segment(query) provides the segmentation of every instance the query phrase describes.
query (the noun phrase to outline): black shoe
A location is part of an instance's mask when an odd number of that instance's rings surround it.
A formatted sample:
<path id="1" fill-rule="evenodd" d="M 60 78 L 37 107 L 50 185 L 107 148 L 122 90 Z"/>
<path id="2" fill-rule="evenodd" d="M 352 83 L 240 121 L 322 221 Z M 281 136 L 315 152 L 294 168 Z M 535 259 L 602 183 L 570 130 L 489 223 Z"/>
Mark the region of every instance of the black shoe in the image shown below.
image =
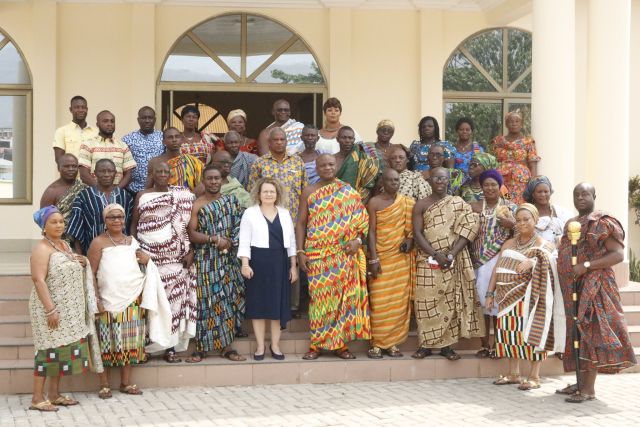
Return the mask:
<path id="1" fill-rule="evenodd" d="M 262 354 L 258 354 L 254 353 L 253 357 L 255 361 L 262 361 L 264 358 L 264 351 Z"/>
<path id="2" fill-rule="evenodd" d="M 270 350 L 272 358 L 276 360 L 284 360 L 286 355 L 282 354 L 275 353 L 272 349 L 270 344 Z"/>
<path id="3" fill-rule="evenodd" d="M 249 334 L 240 330 L 236 332 L 235 335 L 236 338 L 245 338 L 249 336 Z"/>

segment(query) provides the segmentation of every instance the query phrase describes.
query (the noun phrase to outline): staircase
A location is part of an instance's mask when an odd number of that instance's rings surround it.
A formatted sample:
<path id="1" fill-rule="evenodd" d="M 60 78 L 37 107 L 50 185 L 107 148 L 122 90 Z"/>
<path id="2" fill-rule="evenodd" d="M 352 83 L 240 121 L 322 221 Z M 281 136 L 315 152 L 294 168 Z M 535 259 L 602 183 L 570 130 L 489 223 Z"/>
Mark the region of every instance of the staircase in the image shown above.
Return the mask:
<path id="1" fill-rule="evenodd" d="M 454 347 L 463 358 L 453 363 L 437 355 L 414 361 L 410 356 L 417 346 L 415 327 L 401 348 L 405 357 L 392 359 L 387 356 L 383 359 L 371 360 L 366 357 L 367 342 L 352 342 L 349 347 L 357 356 L 356 360 L 344 361 L 328 353 L 315 361 L 303 361 L 302 356 L 308 349 L 308 320 L 294 318 L 282 334 L 281 349 L 286 355 L 285 361 L 276 361 L 270 358 L 267 350 L 264 361 L 256 362 L 249 357 L 256 350 L 253 337 L 235 339 L 234 348 L 249 359 L 244 362 L 232 362 L 215 355 L 210 355 L 200 364 L 169 364 L 158 358 L 153 358 L 147 363 L 133 368 L 133 382 L 144 388 L 155 388 L 189 386 L 214 386 L 303 383 L 328 383 L 362 381 L 388 381 L 482 377 L 493 377 L 506 372 L 507 360 L 478 359 L 474 356 L 480 345 L 479 339 L 463 340 Z M 29 255 L 23 252 L 22 257 L 12 257 L 10 265 L 0 262 L 0 393 L 28 393 L 32 391 L 34 353 L 28 307 L 28 301 L 32 286 L 26 261 Z M 640 356 L 640 283 L 630 283 L 620 291 L 631 338 L 636 354 Z M 85 391 L 98 390 L 97 374 L 86 374 L 63 379 L 62 388 L 66 391 Z M 551 356 L 542 366 L 542 375 L 554 375 L 563 373 L 561 360 Z M 118 369 L 112 371 L 111 384 L 115 386 L 120 383 Z M 640 368 L 636 366 L 624 372 L 640 372 Z M 183 359 L 194 350 L 192 344 Z M 250 332 L 250 322 L 245 322 L 245 328 Z M 522 373 L 528 368 L 523 364 Z"/>

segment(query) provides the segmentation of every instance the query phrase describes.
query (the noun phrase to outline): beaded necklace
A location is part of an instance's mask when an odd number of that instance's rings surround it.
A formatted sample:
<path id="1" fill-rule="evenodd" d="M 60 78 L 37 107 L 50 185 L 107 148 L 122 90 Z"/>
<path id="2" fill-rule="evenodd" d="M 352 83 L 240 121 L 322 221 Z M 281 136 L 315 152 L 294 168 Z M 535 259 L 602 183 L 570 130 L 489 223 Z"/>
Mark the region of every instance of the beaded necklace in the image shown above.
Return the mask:
<path id="1" fill-rule="evenodd" d="M 50 238 L 45 235 L 44 236 L 44 237 L 54 249 L 56 251 L 63 254 L 64 255 L 70 260 L 76 262 L 78 262 L 70 248 L 66 242 L 62 241 L 60 242 L 63 242 L 63 247 L 66 249 L 59 249 L 56 245 Z M 67 252 L 67 248 L 68 246 L 68 250 Z"/>

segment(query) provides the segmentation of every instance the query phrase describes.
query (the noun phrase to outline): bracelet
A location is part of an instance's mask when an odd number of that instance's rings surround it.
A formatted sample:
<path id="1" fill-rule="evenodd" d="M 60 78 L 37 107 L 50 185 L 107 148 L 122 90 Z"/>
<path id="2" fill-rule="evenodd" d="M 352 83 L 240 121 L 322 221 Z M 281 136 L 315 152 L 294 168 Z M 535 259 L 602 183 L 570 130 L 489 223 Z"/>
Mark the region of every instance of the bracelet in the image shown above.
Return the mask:
<path id="1" fill-rule="evenodd" d="M 356 239 L 352 239 L 355 240 L 361 245 L 363 244 L 363 242 L 361 238 L 359 237 L 354 238 Z"/>
<path id="2" fill-rule="evenodd" d="M 305 250 L 299 249 L 301 250 L 297 250 L 296 253 L 296 254 L 300 254 L 300 253 L 304 254 L 306 253 Z"/>
<path id="3" fill-rule="evenodd" d="M 492 299 L 495 295 L 495 291 L 487 291 L 485 295 L 485 298 L 492 297 Z"/>
<path id="4" fill-rule="evenodd" d="M 368 264 L 372 265 L 373 264 L 378 264 L 380 261 L 380 259 L 378 258 L 374 259 L 370 260 L 369 259 Z"/>
<path id="5" fill-rule="evenodd" d="M 243 268 L 247 267 L 247 268 L 251 266 L 248 265 L 242 265 L 241 268 Z"/>
<path id="6" fill-rule="evenodd" d="M 212 237 L 210 234 L 208 237 L 208 244 L 211 244 L 212 242 Z"/>
<path id="7" fill-rule="evenodd" d="M 57 312 L 57 307 L 53 306 L 55 307 L 48 312 L 45 312 L 45 316 L 47 316 L 47 317 Z"/>

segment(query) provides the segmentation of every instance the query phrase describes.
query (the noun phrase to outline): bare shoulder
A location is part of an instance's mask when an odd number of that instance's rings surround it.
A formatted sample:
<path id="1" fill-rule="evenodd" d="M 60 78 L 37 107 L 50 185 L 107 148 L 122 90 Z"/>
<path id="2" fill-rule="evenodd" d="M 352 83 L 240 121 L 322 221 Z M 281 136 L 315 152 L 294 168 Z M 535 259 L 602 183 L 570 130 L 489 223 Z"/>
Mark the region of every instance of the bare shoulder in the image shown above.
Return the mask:
<path id="1" fill-rule="evenodd" d="M 207 202 L 208 202 L 204 196 L 201 196 L 197 198 L 196 199 L 193 203 L 193 207 L 192 208 L 193 212 L 198 212 L 203 206 L 207 204 Z"/>
<path id="2" fill-rule="evenodd" d="M 94 251 L 100 251 L 105 247 L 109 246 L 110 242 L 107 237 L 103 234 L 102 234 L 100 235 L 99 235 L 93 239 L 90 245 L 89 251 L 93 252 Z"/>
<path id="3" fill-rule="evenodd" d="M 515 237 L 509 239 L 503 244 L 502 249 L 503 250 L 507 249 L 511 249 L 515 247 L 517 242 Z"/>
<path id="4" fill-rule="evenodd" d="M 301 195 L 305 200 L 315 191 L 319 188 L 319 183 L 314 183 L 316 184 L 312 184 L 305 187 L 304 188 Z"/>
<path id="5" fill-rule="evenodd" d="M 42 239 L 34 246 L 31 253 L 31 257 L 32 261 L 41 261 L 46 260 L 47 262 L 49 257 L 54 251 L 53 247 L 49 243 Z"/>

